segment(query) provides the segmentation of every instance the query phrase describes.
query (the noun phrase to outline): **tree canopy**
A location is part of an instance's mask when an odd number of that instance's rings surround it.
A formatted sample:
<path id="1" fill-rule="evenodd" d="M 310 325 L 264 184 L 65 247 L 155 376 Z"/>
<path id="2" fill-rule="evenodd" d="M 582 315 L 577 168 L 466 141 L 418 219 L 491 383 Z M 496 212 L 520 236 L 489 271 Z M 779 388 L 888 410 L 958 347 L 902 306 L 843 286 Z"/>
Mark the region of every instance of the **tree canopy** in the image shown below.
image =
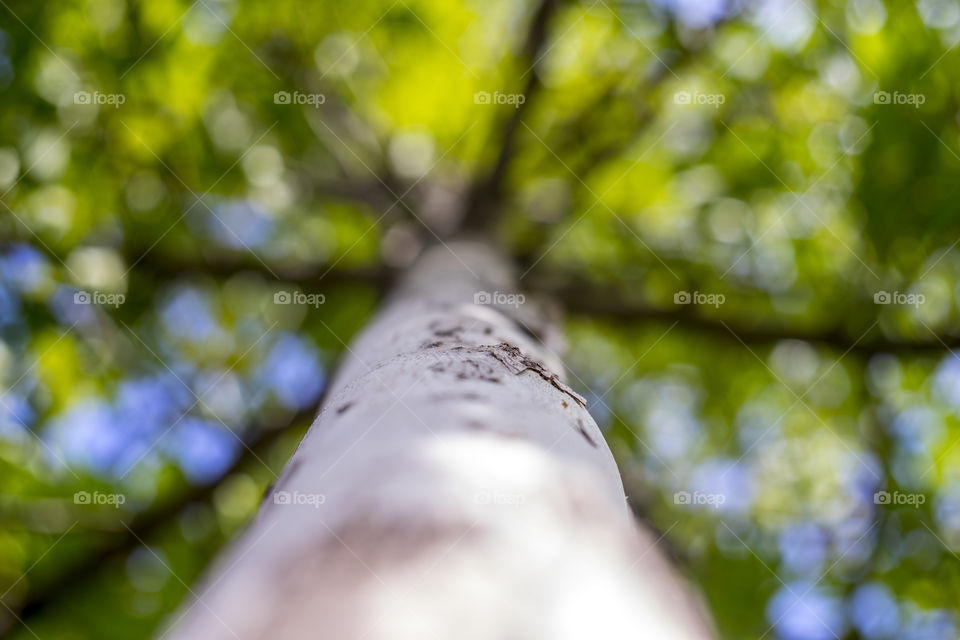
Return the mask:
<path id="1" fill-rule="evenodd" d="M 251 518 L 315 413 L 336 360 L 402 269 L 426 246 L 464 231 L 491 235 L 517 262 L 528 297 L 547 297 L 563 307 L 571 386 L 583 394 L 618 458 L 633 507 L 704 595 L 723 638 L 948 640 L 960 632 L 960 288 L 960 3 L 956 0 L 594 0 L 356 0 L 350 3 L 234 0 L 1 0 L 0 5 L 0 596 L 0 628 L 13 638 L 148 638 L 174 610 L 217 549 Z"/>

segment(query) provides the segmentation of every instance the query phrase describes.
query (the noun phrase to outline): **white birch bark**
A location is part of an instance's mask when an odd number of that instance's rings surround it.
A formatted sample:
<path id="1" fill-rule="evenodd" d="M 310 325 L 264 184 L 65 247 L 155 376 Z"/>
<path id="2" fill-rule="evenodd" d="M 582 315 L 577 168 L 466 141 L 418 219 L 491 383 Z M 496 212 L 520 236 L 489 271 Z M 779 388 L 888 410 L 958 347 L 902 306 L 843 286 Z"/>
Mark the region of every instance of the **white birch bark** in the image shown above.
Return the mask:
<path id="1" fill-rule="evenodd" d="M 481 244 L 459 243 L 431 250 L 412 268 L 377 318 L 351 345 L 321 412 L 247 531 L 216 561 L 197 596 L 184 603 L 164 637 L 201 640 L 316 638 L 381 640 L 646 638 L 677 640 L 713 637 L 694 597 L 647 535 L 633 524 L 614 459 L 580 398 L 559 379 L 561 364 L 536 336 L 552 331 L 532 305 L 504 306 L 477 303 L 479 294 L 513 294 L 515 283 L 504 259 Z"/>

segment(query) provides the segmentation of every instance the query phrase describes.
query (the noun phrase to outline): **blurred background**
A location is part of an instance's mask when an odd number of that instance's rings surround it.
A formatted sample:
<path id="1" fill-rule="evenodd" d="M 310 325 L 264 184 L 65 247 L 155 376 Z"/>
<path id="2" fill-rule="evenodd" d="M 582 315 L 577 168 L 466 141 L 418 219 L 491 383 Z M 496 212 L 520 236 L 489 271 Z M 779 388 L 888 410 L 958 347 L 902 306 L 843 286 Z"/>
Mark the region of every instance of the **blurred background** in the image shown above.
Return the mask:
<path id="1" fill-rule="evenodd" d="M 585 395 L 619 460 L 632 504 L 682 569 L 703 591 L 724 639 L 957 639 L 960 590 L 960 344 L 960 2 L 956 0 L 532 0 L 355 0 L 351 3 L 235 0 L 0 0 L 0 635 L 20 639 L 148 638 L 174 610 L 216 551 L 250 520 L 314 415 L 340 352 L 373 313 L 395 274 L 459 222 L 492 232 L 519 263 L 525 288 L 563 304 L 571 384 Z"/>

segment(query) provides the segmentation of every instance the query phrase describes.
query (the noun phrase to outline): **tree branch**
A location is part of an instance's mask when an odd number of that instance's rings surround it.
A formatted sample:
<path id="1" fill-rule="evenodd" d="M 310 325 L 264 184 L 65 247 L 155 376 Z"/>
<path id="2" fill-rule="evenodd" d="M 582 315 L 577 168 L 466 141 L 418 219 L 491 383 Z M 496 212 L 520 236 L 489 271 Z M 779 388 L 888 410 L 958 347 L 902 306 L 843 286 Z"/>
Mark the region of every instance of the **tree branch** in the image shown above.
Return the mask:
<path id="1" fill-rule="evenodd" d="M 844 352 L 848 351 L 868 356 L 878 353 L 929 354 L 941 354 L 960 348 L 960 336 L 933 336 L 927 341 L 887 338 L 878 329 L 867 331 L 869 325 L 865 324 L 859 332 L 835 324 L 825 328 L 807 329 L 792 327 L 760 318 L 748 326 L 741 319 L 728 321 L 699 315 L 694 306 L 678 305 L 672 309 L 659 309 L 628 301 L 617 289 L 592 282 L 573 282 L 569 280 L 555 284 L 534 281 L 534 288 L 557 299 L 569 313 L 585 315 L 622 325 L 640 326 L 640 321 L 675 322 L 685 328 L 738 344 L 769 344 L 784 340 L 800 340 L 832 348 Z"/>
<path id="2" fill-rule="evenodd" d="M 730 341 L 752 344 L 770 344 L 782 340 L 795 339 L 868 356 L 876 353 L 939 354 L 960 349 L 960 336 L 952 335 L 931 336 L 929 340 L 887 338 L 875 329 L 865 336 L 866 324 L 859 332 L 834 324 L 824 328 L 803 329 L 760 318 L 749 326 L 737 319 L 725 320 L 697 315 L 695 307 L 678 306 L 674 309 L 658 309 L 630 300 L 614 287 L 569 276 L 544 278 L 532 273 L 527 278 L 531 292 L 553 296 L 569 313 L 589 316 L 619 324 L 631 324 L 644 319 L 666 323 L 678 322 L 684 328 Z M 305 292 L 321 292 L 332 286 L 367 285 L 384 295 L 396 278 L 395 270 L 380 267 L 352 270 L 330 270 L 323 264 L 265 265 L 250 256 L 208 253 L 205 257 L 191 252 L 172 256 L 155 250 L 145 253 L 130 250 L 124 254 L 128 264 L 135 264 L 134 270 L 160 281 L 174 279 L 195 273 L 228 278 L 243 272 L 258 273 L 267 280 L 278 282 L 273 273 L 280 277 L 279 281 L 299 288 Z"/>
<path id="3" fill-rule="evenodd" d="M 525 97 L 525 101 L 517 106 L 504 121 L 499 154 L 488 174 L 476 182 L 469 196 L 461 228 L 468 231 L 478 231 L 490 228 L 502 193 L 503 184 L 509 165 L 515 154 L 516 138 L 520 124 L 542 85 L 539 77 L 538 70 L 547 43 L 549 22 L 563 0 L 541 0 L 530 22 L 521 55 L 519 59 L 521 67 L 525 69 L 526 78 L 522 93 Z"/>
<path id="4" fill-rule="evenodd" d="M 741 340 L 749 344 L 769 344 L 788 339 L 802 340 L 840 350 L 869 355 L 882 352 L 913 354 L 938 354 L 960 349 L 960 336 L 933 336 L 928 340 L 886 338 L 876 329 L 865 335 L 867 324 L 859 332 L 834 324 L 825 328 L 809 329 L 788 326 L 771 319 L 760 318 L 748 325 L 737 319 L 725 320 L 698 315 L 694 306 L 678 306 L 673 309 L 658 309 L 630 300 L 614 287 L 584 280 L 570 274 L 560 277 L 542 278 L 532 273 L 527 277 L 531 292 L 553 296 L 569 313 L 585 315 L 619 324 L 631 324 L 641 320 L 649 320 L 667 323 L 677 322 L 684 328 L 737 343 Z M 352 271 L 332 271 L 319 281 L 318 277 L 326 268 L 319 265 L 306 265 L 277 269 L 271 265 L 272 269 L 287 282 L 307 292 L 318 291 L 320 285 L 364 283 L 385 294 L 397 274 L 392 270 L 381 268 Z M 216 261 L 208 263 L 195 256 L 192 261 L 180 263 L 155 254 L 149 254 L 138 264 L 158 278 L 169 278 L 191 272 L 212 274 L 218 277 L 229 277 L 243 270 L 255 271 L 272 280 L 273 276 L 257 261 Z"/>
<path id="5" fill-rule="evenodd" d="M 148 511 L 140 514 L 115 534 L 111 534 L 108 541 L 66 569 L 50 582 L 31 587 L 23 601 L 17 614 L 23 622 L 36 615 L 47 605 L 65 597 L 79 584 L 93 575 L 112 558 L 130 553 L 142 544 L 140 540 L 148 540 L 161 528 L 170 524 L 171 520 L 190 504 L 209 501 L 214 491 L 223 479 L 258 460 L 260 454 L 269 449 L 285 434 L 297 425 L 314 418 L 323 399 L 313 406 L 297 412 L 285 426 L 278 429 L 262 426 L 255 430 L 256 435 L 246 441 L 243 453 L 218 479 L 207 485 L 192 488 Z"/>
<path id="6" fill-rule="evenodd" d="M 882 352 L 912 354 L 940 354 L 953 350 L 960 350 L 960 336 L 949 335 L 931 336 L 929 340 L 903 339 L 884 337 L 877 328 L 864 335 L 868 323 L 858 331 L 835 323 L 824 328 L 808 329 L 788 326 L 773 319 L 760 318 L 748 325 L 738 319 L 725 320 L 698 315 L 694 306 L 678 306 L 673 309 L 658 309 L 630 300 L 614 287 L 584 280 L 570 274 L 561 277 L 541 278 L 532 273 L 527 278 L 531 292 L 553 296 L 569 313 L 584 315 L 620 324 L 649 320 L 666 323 L 677 322 L 684 328 L 730 341 L 752 344 L 769 344 L 788 339 L 807 341 L 840 350 L 869 355 Z M 363 283 L 385 293 L 395 279 L 396 272 L 386 267 L 352 271 L 332 271 L 319 279 L 326 269 L 323 265 L 304 265 L 275 268 L 272 264 L 270 268 L 286 282 L 308 292 L 320 291 L 320 287 Z M 138 265 L 160 279 L 173 278 L 190 272 L 203 273 L 226 278 L 245 270 L 259 273 L 270 280 L 275 278 L 256 260 L 217 260 L 207 262 L 196 256 L 186 262 L 178 262 L 155 253 L 145 255 Z"/>
<path id="7" fill-rule="evenodd" d="M 394 270 L 381 267 L 350 269 L 332 268 L 328 265 L 320 263 L 288 262 L 273 262 L 267 265 L 247 252 L 230 252 L 222 250 L 208 250 L 201 253 L 192 251 L 173 254 L 159 249 L 123 248 L 123 256 L 126 263 L 133 266 L 134 272 L 160 280 L 169 280 L 194 274 L 202 274 L 220 278 L 227 278 L 243 272 L 257 273 L 269 281 L 294 284 L 308 292 L 315 292 L 327 287 L 364 284 L 384 292 L 390 288 L 395 277 Z"/>

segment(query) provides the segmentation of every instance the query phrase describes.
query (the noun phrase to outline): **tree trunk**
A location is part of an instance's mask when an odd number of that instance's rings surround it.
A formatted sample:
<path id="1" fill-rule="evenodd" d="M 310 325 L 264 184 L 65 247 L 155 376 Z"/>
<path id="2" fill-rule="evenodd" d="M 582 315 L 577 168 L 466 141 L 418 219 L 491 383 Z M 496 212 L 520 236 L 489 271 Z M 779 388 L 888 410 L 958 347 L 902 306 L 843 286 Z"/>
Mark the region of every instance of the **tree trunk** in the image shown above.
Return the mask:
<path id="1" fill-rule="evenodd" d="M 464 242 L 429 250 L 407 274 L 379 315 L 349 348 L 324 407 L 250 527 L 215 563 L 198 596 L 187 602 L 164 637 L 197 639 L 312 638 L 391 640 L 618 638 L 680 639 L 713 637 L 693 596 L 656 548 L 651 536 L 634 525 L 614 459 L 583 400 L 560 379 L 561 364 L 546 345 L 553 331 L 543 314 L 514 294 L 514 278 L 506 260 L 485 245 Z"/>

